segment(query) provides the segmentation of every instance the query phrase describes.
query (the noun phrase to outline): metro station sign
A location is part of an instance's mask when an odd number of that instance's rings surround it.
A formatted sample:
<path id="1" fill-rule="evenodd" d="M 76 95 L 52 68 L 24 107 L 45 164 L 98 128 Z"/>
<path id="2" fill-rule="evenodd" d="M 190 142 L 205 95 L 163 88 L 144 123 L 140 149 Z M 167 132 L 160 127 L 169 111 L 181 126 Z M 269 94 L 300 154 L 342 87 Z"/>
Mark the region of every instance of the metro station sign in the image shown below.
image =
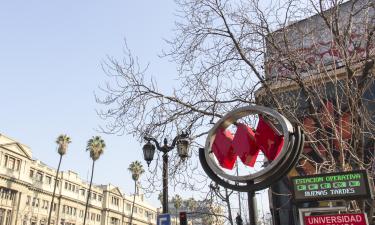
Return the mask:
<path id="1" fill-rule="evenodd" d="M 299 202 L 308 201 L 330 200 L 341 199 L 349 199 L 368 198 L 372 196 L 367 174 L 363 169 L 359 171 L 353 171 L 337 173 L 322 174 L 307 176 L 300 176 L 292 178 L 293 188 L 293 194 L 295 201 Z"/>
<path id="2" fill-rule="evenodd" d="M 305 220 L 305 225 L 368 225 L 367 217 L 365 213 L 360 213 L 358 214 L 346 214 L 326 215 L 306 216 L 305 215 L 304 222 Z"/>
<path id="3" fill-rule="evenodd" d="M 222 117 L 210 130 L 206 139 L 205 147 L 199 149 L 199 159 L 203 169 L 210 178 L 217 184 L 229 189 L 244 192 L 250 192 L 263 190 L 284 177 L 295 165 L 302 151 L 304 144 L 304 137 L 303 130 L 298 126 L 293 126 L 291 122 L 277 111 L 267 107 L 256 105 L 250 105 L 232 110 Z M 232 170 L 237 162 L 246 168 L 239 174 L 234 174 Z"/>

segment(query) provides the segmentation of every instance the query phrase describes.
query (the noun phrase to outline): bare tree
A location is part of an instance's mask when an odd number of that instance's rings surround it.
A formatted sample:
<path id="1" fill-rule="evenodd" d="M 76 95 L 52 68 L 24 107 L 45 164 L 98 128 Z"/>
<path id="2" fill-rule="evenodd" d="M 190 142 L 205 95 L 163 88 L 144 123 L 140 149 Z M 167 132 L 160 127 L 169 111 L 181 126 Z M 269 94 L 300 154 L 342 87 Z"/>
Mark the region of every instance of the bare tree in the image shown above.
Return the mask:
<path id="1" fill-rule="evenodd" d="M 233 191 L 226 188 L 221 189 L 217 184 L 211 183 L 209 187 L 210 187 L 210 191 L 209 193 L 214 195 L 212 195 L 210 196 L 211 204 L 213 204 L 215 202 L 219 203 L 222 207 L 225 207 L 227 212 L 226 211 L 227 217 L 229 224 L 234 225 L 233 220 L 231 202 L 231 198 L 230 198 L 233 193 Z M 215 198 L 218 198 L 219 201 L 215 200 Z"/>
<path id="2" fill-rule="evenodd" d="M 275 1 L 268 3 L 256 0 L 176 0 L 180 16 L 176 23 L 175 37 L 168 41 L 170 48 L 164 50 L 164 56 L 174 61 L 178 67 L 178 86 L 166 93 L 160 90 L 155 79 L 147 76 L 147 67 L 140 66 L 136 57 L 127 49 L 124 60 L 119 61 L 110 57 L 105 66 L 106 73 L 112 78 L 112 82 L 102 88 L 102 92 L 96 99 L 104 108 L 99 113 L 107 122 L 103 129 L 108 132 L 127 132 L 139 138 L 146 134 L 151 134 L 157 137 L 168 136 L 185 129 L 189 129 L 196 144 L 202 143 L 199 138 L 204 137 L 210 127 L 229 110 L 255 102 L 274 107 L 296 124 L 304 128 L 308 142 L 297 168 L 302 173 L 310 173 L 351 170 L 358 168 L 368 170 L 373 176 L 374 152 L 374 123 L 373 118 L 374 98 L 374 0 L 331 1 L 315 0 L 304 1 L 294 0 Z M 193 180 L 184 170 L 194 171 L 191 167 L 198 166 L 189 160 L 190 166 L 179 167 L 181 162 L 177 160 L 171 175 L 177 183 L 192 187 L 198 182 L 188 183 Z M 353 202 L 353 207 L 358 207 L 357 203 Z"/>

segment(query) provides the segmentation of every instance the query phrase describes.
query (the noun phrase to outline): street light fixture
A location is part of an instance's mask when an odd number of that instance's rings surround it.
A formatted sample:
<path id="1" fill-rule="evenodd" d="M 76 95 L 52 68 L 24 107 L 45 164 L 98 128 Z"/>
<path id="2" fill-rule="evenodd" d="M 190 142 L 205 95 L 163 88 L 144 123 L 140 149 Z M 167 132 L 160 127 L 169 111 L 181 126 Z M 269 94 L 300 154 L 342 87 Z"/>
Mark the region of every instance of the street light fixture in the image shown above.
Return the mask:
<path id="1" fill-rule="evenodd" d="M 177 144 L 177 152 L 180 158 L 184 161 L 189 155 L 188 149 L 189 145 L 188 132 L 182 132 L 181 134 L 176 136 L 173 140 L 171 145 L 168 145 L 168 142 L 166 138 L 164 138 L 163 145 L 160 145 L 158 141 L 154 138 L 150 137 L 143 137 L 147 142 L 143 147 L 144 158 L 148 165 L 149 166 L 154 157 L 155 149 L 163 153 L 163 171 L 162 175 L 163 183 L 163 213 L 168 213 L 168 157 L 168 153 L 175 148 Z"/>
<path id="2" fill-rule="evenodd" d="M 184 137 L 180 136 L 180 138 L 177 142 L 177 149 L 179 157 L 183 160 L 185 160 L 189 155 L 188 149 L 189 145 L 189 141 L 187 137 Z"/>
<path id="3" fill-rule="evenodd" d="M 149 166 L 154 157 L 155 151 L 155 147 L 149 140 L 143 147 L 144 159 L 147 163 L 148 167 Z"/>

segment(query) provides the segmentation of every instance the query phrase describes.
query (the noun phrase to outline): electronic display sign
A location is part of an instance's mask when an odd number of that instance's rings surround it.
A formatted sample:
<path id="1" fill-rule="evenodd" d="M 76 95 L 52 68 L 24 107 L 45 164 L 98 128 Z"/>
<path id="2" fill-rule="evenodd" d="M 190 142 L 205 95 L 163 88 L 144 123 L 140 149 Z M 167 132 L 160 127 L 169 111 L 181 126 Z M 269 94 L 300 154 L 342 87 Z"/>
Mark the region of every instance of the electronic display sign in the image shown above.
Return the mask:
<path id="1" fill-rule="evenodd" d="M 293 194 L 295 201 L 314 201 L 325 200 L 346 199 L 369 198 L 371 195 L 371 191 L 369 186 L 368 177 L 366 171 L 361 170 L 359 171 L 354 171 L 335 173 L 322 174 L 307 176 L 300 176 L 292 178 L 293 188 Z"/>
<path id="2" fill-rule="evenodd" d="M 362 213 L 357 213 L 359 214 L 345 214 L 325 215 L 305 216 L 304 221 L 305 221 L 305 225 L 368 225 L 366 214 Z"/>

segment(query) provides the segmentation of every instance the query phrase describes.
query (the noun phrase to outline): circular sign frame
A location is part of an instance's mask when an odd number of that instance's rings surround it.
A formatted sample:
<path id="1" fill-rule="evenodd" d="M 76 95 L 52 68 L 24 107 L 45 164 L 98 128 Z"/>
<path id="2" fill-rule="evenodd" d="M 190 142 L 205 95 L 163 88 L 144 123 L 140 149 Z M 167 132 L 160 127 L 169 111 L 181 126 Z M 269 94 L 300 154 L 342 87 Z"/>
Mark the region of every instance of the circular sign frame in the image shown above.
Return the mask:
<path id="1" fill-rule="evenodd" d="M 261 190 L 269 186 L 283 176 L 287 174 L 297 161 L 303 147 L 304 139 L 303 133 L 299 127 L 293 127 L 291 123 L 282 115 L 276 111 L 267 107 L 255 105 L 251 105 L 233 110 L 220 119 L 209 132 L 206 140 L 205 147 L 200 149 L 199 155 L 202 167 L 210 178 L 219 184 L 228 188 L 239 191 Z M 237 176 L 231 175 L 225 172 L 216 162 L 211 148 L 217 132 L 220 128 L 225 129 L 236 122 L 238 120 L 244 117 L 257 114 L 260 114 L 275 119 L 280 126 L 284 141 L 282 148 L 276 159 L 272 161 L 262 170 L 249 175 Z"/>

